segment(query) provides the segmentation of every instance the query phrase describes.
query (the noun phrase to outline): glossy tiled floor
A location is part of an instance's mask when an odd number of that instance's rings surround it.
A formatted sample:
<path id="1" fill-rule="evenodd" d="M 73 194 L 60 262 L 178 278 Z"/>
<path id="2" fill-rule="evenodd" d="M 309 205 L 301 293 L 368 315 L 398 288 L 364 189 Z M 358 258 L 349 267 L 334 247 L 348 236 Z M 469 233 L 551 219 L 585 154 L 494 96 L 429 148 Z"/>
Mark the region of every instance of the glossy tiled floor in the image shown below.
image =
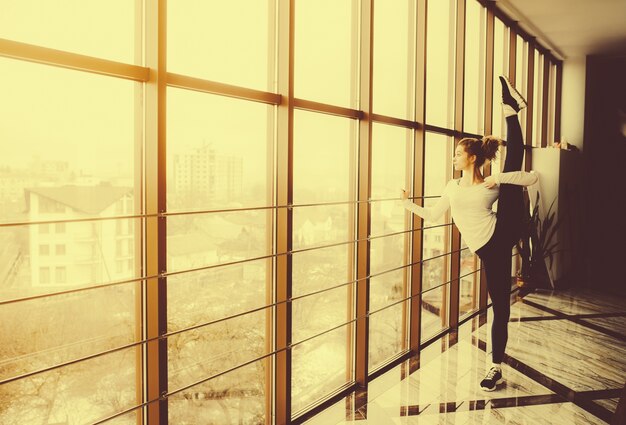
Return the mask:
<path id="1" fill-rule="evenodd" d="M 411 359 L 369 383 L 367 391 L 353 394 L 307 421 L 307 425 L 373 424 L 603 424 L 610 422 L 626 379 L 626 299 L 602 295 L 586 290 L 531 293 L 512 305 L 506 363 L 503 367 L 504 382 L 493 392 L 483 392 L 478 385 L 490 363 L 490 343 L 491 309 L 485 317 L 473 319 L 460 327 L 457 334 L 451 334 L 422 351 L 419 359 Z"/>

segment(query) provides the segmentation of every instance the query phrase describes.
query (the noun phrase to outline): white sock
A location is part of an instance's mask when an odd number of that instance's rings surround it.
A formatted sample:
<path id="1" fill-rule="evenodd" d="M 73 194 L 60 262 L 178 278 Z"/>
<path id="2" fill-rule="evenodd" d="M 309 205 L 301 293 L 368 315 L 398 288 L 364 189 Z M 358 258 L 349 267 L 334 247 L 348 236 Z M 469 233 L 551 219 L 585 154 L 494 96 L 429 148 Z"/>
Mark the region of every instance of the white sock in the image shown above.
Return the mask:
<path id="1" fill-rule="evenodd" d="M 495 368 L 499 370 L 500 372 L 501 370 L 501 363 L 492 363 L 491 368 Z"/>
<path id="2" fill-rule="evenodd" d="M 507 104 L 503 103 L 502 105 L 502 109 L 505 116 L 506 117 L 517 115 L 517 113 L 513 107 Z"/>

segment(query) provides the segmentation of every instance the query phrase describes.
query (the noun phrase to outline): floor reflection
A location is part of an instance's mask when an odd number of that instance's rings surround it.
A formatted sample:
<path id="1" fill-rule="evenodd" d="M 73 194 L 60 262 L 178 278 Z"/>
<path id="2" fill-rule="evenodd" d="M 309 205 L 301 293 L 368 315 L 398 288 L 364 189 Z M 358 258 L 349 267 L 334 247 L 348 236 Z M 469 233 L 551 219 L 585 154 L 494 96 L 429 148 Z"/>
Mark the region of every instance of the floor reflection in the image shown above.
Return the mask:
<path id="1" fill-rule="evenodd" d="M 626 379 L 626 298 L 610 297 L 587 290 L 530 293 L 512 304 L 506 360 L 503 366 L 504 383 L 493 393 L 484 392 L 477 386 L 490 364 L 490 342 L 491 310 L 473 318 L 422 350 L 420 354 L 371 381 L 367 389 L 353 394 L 307 421 L 307 425 L 358 424 L 438 424 L 502 423 L 601 424 L 610 422 Z"/>

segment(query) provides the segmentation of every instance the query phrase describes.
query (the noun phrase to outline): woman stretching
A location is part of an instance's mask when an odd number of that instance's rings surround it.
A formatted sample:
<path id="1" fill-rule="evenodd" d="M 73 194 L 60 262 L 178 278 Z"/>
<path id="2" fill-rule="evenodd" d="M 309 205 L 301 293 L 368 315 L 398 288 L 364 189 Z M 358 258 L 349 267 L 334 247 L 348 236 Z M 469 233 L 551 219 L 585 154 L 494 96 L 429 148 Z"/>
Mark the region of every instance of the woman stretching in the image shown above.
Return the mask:
<path id="1" fill-rule="evenodd" d="M 460 140 L 456 148 L 453 162 L 455 170 L 463 171 L 462 178 L 450 180 L 437 204 L 429 208 L 424 208 L 411 202 L 406 191 L 402 191 L 404 207 L 428 221 L 438 220 L 450 207 L 452 216 L 470 251 L 478 255 L 485 269 L 488 291 L 492 301 L 494 315 L 491 332 L 492 336 L 492 366 L 480 384 L 482 390 L 493 391 L 502 380 L 502 363 L 508 336 L 507 330 L 510 311 L 512 248 L 519 239 L 524 212 L 523 187 L 534 184 L 538 179 L 536 174 L 521 171 L 524 152 L 521 129 L 516 114 L 526 106 L 526 102 L 505 77 L 499 76 L 502 87 L 503 111 L 506 117 L 507 129 L 507 143 L 492 136 L 481 139 L 467 138 Z M 499 145 L 508 147 L 503 172 L 483 179 L 480 169 L 484 162 L 495 158 Z M 498 202 L 497 213 L 493 212 L 492 207 L 497 198 Z"/>

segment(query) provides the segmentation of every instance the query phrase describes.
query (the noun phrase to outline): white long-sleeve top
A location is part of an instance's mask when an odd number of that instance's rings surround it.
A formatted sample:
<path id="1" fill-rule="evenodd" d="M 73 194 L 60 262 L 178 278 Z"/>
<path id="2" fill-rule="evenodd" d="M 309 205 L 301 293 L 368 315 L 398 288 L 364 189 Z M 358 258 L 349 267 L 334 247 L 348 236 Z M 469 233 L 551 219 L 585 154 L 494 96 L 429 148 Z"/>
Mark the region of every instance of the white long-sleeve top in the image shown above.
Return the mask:
<path id="1" fill-rule="evenodd" d="M 438 219 L 450 208 L 452 216 L 470 251 L 474 253 L 489 241 L 495 231 L 496 214 L 491 207 L 499 196 L 499 184 L 512 184 L 526 186 L 534 185 L 538 180 L 536 172 L 513 171 L 494 175 L 496 186 L 489 189 L 483 184 L 468 186 L 460 186 L 460 179 L 453 179 L 448 182 L 439 201 L 432 207 L 422 207 L 415 204 L 408 199 L 403 202 L 404 207 L 427 221 L 434 221 Z"/>

